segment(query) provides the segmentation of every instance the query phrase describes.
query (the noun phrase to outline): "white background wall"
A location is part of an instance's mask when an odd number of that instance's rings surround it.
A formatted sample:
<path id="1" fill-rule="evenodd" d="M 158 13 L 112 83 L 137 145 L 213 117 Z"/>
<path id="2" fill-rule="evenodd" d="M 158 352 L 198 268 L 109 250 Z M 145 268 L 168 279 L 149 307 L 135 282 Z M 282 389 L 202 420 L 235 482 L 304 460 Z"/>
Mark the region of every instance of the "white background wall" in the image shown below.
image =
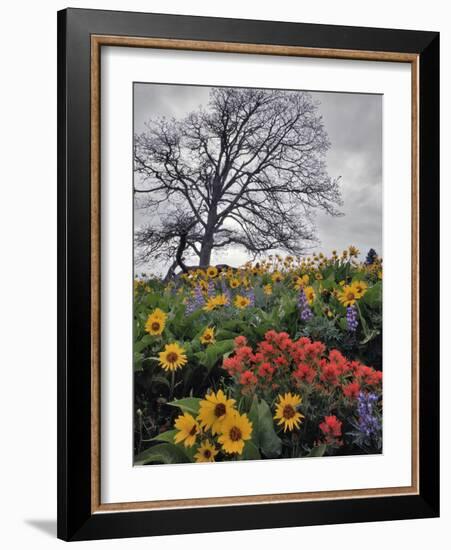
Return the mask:
<path id="1" fill-rule="evenodd" d="M 0 526 L 0 540 L 2 548 L 53 548 L 64 543 L 55 539 L 56 523 L 56 11 L 67 6 L 61 0 L 27 1 L 3 3 L 1 12 L 0 159 L 0 233 L 1 237 L 0 304 Z M 217 2 L 200 0 L 110 1 L 71 0 L 71 7 L 79 7 L 265 19 L 319 23 L 433 30 L 441 32 L 442 140 L 442 337 L 446 345 L 450 330 L 449 316 L 450 222 L 450 167 L 451 22 L 446 3 L 441 0 L 398 2 L 380 0 L 370 3 L 359 0 L 306 2 L 256 0 Z M 413 550 L 435 545 L 442 539 L 449 539 L 451 514 L 450 489 L 450 401 L 447 389 L 450 385 L 448 351 L 443 345 L 442 398 L 442 519 L 198 535 L 84 543 L 82 547 L 135 548 L 185 548 L 244 548 L 251 544 L 256 548 L 292 547 L 305 548 L 330 547 L 334 549 L 364 548 L 368 550 L 399 545 Z"/>

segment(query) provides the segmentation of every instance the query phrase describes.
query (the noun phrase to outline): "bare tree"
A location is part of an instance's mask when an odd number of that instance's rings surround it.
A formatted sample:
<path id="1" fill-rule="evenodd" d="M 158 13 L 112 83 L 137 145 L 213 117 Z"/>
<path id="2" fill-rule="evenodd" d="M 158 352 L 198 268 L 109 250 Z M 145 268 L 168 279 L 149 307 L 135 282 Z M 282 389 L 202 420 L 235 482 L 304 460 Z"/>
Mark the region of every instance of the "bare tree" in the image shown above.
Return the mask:
<path id="1" fill-rule="evenodd" d="M 149 122 L 145 132 L 135 136 L 135 193 L 140 196 L 143 206 L 157 212 L 164 209 L 166 221 L 171 217 L 168 207 L 187 214 L 193 224 L 187 246 L 199 257 L 199 265 L 209 265 L 212 250 L 238 244 L 255 256 L 271 250 L 279 249 L 300 255 L 316 238 L 311 214 L 319 208 L 333 215 L 338 215 L 336 208 L 341 202 L 338 180 L 328 176 L 324 157 L 330 145 L 318 107 L 309 93 L 255 89 L 212 88 L 208 107 L 192 113 L 182 120 L 160 118 Z M 158 237 L 149 249 L 158 250 Z"/>

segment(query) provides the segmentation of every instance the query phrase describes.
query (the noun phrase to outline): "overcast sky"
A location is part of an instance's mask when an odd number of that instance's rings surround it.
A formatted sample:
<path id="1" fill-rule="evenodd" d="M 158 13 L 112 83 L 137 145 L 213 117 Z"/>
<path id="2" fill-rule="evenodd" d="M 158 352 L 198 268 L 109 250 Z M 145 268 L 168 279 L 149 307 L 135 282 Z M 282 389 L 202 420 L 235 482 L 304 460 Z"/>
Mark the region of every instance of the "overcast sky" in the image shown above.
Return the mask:
<path id="1" fill-rule="evenodd" d="M 352 244 L 358 247 L 363 254 L 371 247 L 382 255 L 382 95 L 327 92 L 310 92 L 320 104 L 318 109 L 322 116 L 331 144 L 327 157 L 328 174 L 332 177 L 341 177 L 340 185 L 343 199 L 342 217 L 333 217 L 321 212 L 317 213 L 315 221 L 319 243 L 317 250 L 328 254 L 334 249 L 341 250 Z M 134 124 L 135 134 L 145 130 L 145 122 L 159 116 L 182 118 L 201 105 L 207 106 L 210 87 L 137 83 L 134 87 Z M 212 258 L 212 263 L 227 263 L 236 267 L 249 259 L 245 252 L 232 248 L 226 253 Z M 135 211 L 135 228 L 152 221 L 152 212 Z M 137 272 L 162 272 L 166 266 L 148 264 L 137 266 Z"/>

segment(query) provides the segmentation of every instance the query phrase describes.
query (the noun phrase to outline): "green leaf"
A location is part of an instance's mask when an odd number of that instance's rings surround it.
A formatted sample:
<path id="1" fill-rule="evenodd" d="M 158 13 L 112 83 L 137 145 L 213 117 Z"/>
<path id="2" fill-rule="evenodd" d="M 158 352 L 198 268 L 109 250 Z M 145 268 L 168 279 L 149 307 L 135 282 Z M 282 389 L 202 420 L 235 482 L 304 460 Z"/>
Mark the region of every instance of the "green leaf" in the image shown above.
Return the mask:
<path id="1" fill-rule="evenodd" d="M 361 299 L 362 302 L 372 308 L 376 307 L 381 305 L 382 301 L 382 284 L 379 280 L 373 287 L 369 288 Z"/>
<path id="2" fill-rule="evenodd" d="M 161 433 L 152 439 L 152 441 L 161 441 L 170 443 L 175 444 L 174 442 L 174 438 L 177 432 L 177 430 L 173 429 L 175 430 L 168 430 L 164 432 Z"/>
<path id="3" fill-rule="evenodd" d="M 166 443 L 166 442 L 154 446 L 144 451 L 135 457 L 134 465 L 144 465 L 152 463 L 172 464 L 181 463 L 186 463 L 190 461 L 188 457 L 182 449 L 174 444 Z"/>
<path id="4" fill-rule="evenodd" d="M 180 408 L 183 412 L 187 412 L 194 416 L 197 416 L 199 411 L 199 407 L 201 399 L 192 397 L 193 398 L 185 398 L 178 400 L 172 401 L 167 404 L 173 406 Z"/>
<path id="5" fill-rule="evenodd" d="M 282 448 L 282 442 L 275 432 L 272 414 L 269 405 L 263 400 L 259 401 L 255 395 L 248 415 L 253 425 L 252 440 L 257 447 L 268 458 L 275 458 L 281 455 Z"/>
<path id="6" fill-rule="evenodd" d="M 252 441 L 253 440 L 250 440 L 245 443 L 242 455 L 240 455 L 239 460 L 257 460 L 261 459 L 261 456 L 257 447 Z"/>
<path id="7" fill-rule="evenodd" d="M 223 358 L 225 354 L 230 353 L 234 348 L 234 339 L 224 340 L 208 346 L 204 353 L 203 365 L 210 371 L 216 364 L 219 360 Z"/>
<path id="8" fill-rule="evenodd" d="M 310 452 L 305 456 L 307 457 L 322 457 L 327 449 L 327 445 L 326 444 L 322 444 L 312 448 Z"/>
<path id="9" fill-rule="evenodd" d="M 142 372 L 143 370 L 142 361 L 143 363 L 143 354 L 141 353 L 134 352 L 134 372 Z"/>
<path id="10" fill-rule="evenodd" d="M 152 343 L 154 342 L 154 337 L 150 335 L 147 334 L 142 337 L 140 341 L 134 343 L 134 351 L 138 353 L 142 351 Z"/>
<path id="11" fill-rule="evenodd" d="M 161 375 L 156 375 L 152 377 L 152 385 L 157 384 L 163 385 L 167 387 L 168 388 L 170 388 L 170 383 L 168 379 Z"/>

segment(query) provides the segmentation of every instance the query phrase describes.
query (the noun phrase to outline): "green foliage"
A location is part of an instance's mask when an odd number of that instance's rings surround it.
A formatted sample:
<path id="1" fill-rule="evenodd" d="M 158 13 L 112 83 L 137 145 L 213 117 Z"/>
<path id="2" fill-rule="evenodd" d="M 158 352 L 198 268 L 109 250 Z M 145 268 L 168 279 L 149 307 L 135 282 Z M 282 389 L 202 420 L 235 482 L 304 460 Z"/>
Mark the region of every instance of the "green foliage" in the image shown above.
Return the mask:
<path id="1" fill-rule="evenodd" d="M 252 439 L 257 449 L 260 449 L 261 453 L 267 458 L 276 458 L 281 455 L 282 447 L 282 442 L 275 432 L 271 410 L 267 402 L 263 400 L 259 400 L 255 395 L 248 415 L 253 425 Z"/>

